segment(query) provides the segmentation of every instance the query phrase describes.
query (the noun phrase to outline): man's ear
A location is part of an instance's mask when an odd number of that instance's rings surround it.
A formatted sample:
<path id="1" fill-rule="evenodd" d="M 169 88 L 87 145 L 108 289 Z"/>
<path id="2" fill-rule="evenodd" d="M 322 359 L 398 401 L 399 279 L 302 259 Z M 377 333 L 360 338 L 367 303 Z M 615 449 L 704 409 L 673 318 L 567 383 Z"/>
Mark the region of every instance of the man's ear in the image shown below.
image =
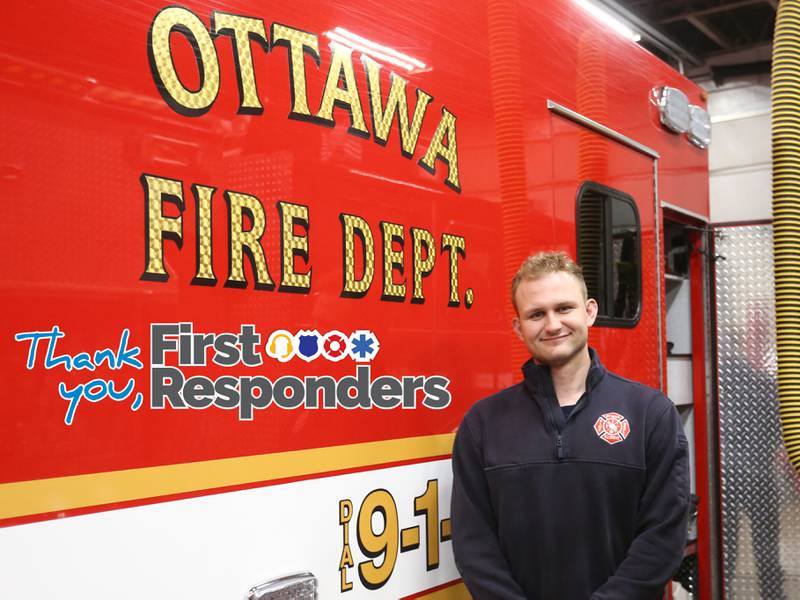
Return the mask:
<path id="1" fill-rule="evenodd" d="M 597 318 L 598 310 L 598 305 L 595 299 L 589 298 L 586 302 L 586 310 L 588 318 L 587 326 L 592 326 Z"/>
<path id="2" fill-rule="evenodd" d="M 515 333 L 520 340 L 524 342 L 524 339 L 521 330 L 521 323 L 518 315 L 512 321 L 512 328 Z"/>

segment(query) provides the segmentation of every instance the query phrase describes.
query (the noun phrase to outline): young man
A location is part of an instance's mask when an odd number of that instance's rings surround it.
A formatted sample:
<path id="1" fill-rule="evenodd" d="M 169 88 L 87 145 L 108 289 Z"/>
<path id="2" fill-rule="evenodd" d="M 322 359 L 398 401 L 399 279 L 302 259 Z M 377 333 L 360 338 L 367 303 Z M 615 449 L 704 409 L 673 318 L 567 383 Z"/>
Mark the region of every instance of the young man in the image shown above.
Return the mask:
<path id="1" fill-rule="evenodd" d="M 685 541 L 689 487 L 686 442 L 677 410 L 661 392 L 608 372 L 588 344 L 588 331 L 597 316 L 597 302 L 588 298 L 581 270 L 565 253 L 542 253 L 527 258 L 512 282 L 512 297 L 517 313 L 512 326 L 533 357 L 523 365 L 524 381 L 475 404 L 466 414 L 457 434 L 453 454 L 454 477 L 452 503 L 453 540 L 456 564 L 474 600 L 658 600 L 681 559 Z"/>

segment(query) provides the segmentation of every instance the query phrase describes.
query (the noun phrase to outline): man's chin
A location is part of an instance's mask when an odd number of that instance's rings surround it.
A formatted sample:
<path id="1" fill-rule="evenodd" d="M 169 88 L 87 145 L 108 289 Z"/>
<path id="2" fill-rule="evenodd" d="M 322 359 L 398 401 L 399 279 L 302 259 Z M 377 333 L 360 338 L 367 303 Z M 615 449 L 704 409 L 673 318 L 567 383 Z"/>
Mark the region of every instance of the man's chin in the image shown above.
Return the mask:
<path id="1" fill-rule="evenodd" d="M 561 367 L 568 363 L 585 348 L 559 348 L 544 352 L 538 352 L 533 355 L 534 359 L 541 364 L 551 367 Z"/>
<path id="2" fill-rule="evenodd" d="M 569 356 L 564 356 L 549 354 L 551 355 L 540 355 L 539 357 L 535 357 L 540 364 L 545 365 L 551 367 L 560 367 L 569 362 Z"/>

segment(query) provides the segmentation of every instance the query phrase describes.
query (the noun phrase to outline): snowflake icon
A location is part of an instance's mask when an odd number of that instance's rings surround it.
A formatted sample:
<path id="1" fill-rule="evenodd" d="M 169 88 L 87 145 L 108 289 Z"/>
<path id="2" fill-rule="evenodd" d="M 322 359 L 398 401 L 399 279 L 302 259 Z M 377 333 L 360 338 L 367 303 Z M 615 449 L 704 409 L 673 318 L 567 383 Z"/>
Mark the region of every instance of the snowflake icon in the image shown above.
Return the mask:
<path id="1" fill-rule="evenodd" d="M 350 343 L 349 353 L 353 360 L 357 362 L 369 362 L 373 360 L 377 354 L 380 348 L 379 342 L 375 334 L 368 330 L 358 330 L 353 332 L 349 339 Z"/>

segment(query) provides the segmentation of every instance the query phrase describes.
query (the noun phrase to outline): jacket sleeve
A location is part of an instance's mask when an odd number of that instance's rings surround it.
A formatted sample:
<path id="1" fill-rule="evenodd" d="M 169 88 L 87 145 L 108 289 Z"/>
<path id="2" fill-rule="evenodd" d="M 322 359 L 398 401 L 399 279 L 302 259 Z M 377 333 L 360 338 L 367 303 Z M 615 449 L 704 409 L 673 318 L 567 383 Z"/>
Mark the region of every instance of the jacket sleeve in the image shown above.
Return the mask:
<path id="1" fill-rule="evenodd" d="M 656 420 L 654 428 L 650 430 L 646 444 L 646 481 L 637 516 L 637 534 L 630 546 L 627 555 L 614 574 L 591 596 L 591 600 L 656 600 L 660 598 L 664 587 L 680 563 L 686 539 L 686 523 L 688 510 L 689 482 L 687 443 L 677 410 L 671 405 Z"/>
<path id="2" fill-rule="evenodd" d="M 466 422 L 462 422 L 456 437 L 453 453 L 453 486 L 451 512 L 452 526 L 452 541 L 456 564 L 464 582 L 474 600 L 525 600 L 526 596 L 520 586 L 513 578 L 507 561 L 500 547 L 486 480 L 484 474 L 482 454 L 474 440 Z"/>

